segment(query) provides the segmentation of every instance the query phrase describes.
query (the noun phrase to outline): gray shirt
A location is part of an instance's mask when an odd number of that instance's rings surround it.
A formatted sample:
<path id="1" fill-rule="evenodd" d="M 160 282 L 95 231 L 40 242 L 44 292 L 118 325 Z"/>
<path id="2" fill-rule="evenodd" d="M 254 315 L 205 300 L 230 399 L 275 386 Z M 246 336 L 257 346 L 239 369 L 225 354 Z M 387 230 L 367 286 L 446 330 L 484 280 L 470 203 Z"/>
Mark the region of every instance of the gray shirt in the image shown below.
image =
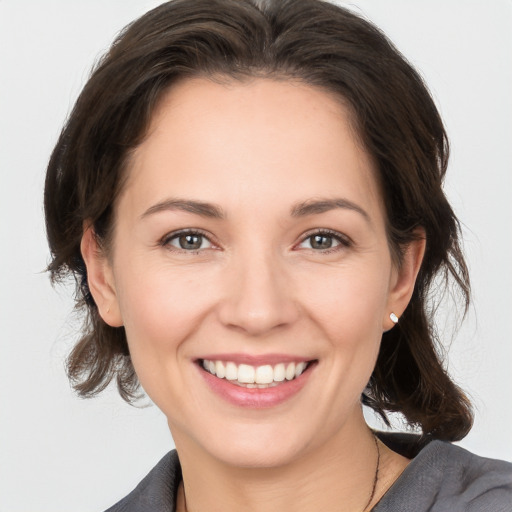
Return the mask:
<path id="1" fill-rule="evenodd" d="M 413 459 L 402 474 L 373 509 L 373 512 L 512 512 L 512 463 L 480 457 L 450 443 L 434 440 L 422 443 L 416 436 L 385 434 L 378 433 L 379 438 L 394 450 Z M 181 478 L 181 470 L 177 453 L 174 449 L 161 460 L 130 494 L 105 512 L 175 512 L 175 506 L 177 491 Z"/>

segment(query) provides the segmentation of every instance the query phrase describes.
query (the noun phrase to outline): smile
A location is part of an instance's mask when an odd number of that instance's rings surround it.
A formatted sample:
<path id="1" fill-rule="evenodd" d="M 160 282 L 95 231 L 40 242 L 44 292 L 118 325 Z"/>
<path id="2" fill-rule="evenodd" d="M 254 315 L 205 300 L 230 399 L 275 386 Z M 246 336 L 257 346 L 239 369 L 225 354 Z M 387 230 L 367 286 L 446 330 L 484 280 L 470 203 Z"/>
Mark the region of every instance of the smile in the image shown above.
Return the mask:
<path id="1" fill-rule="evenodd" d="M 220 379 L 224 379 L 235 385 L 247 388 L 256 388 L 263 389 L 277 386 L 281 383 L 294 380 L 302 374 L 307 368 L 309 363 L 304 361 L 296 362 L 279 363 L 274 365 L 266 364 L 267 365 L 254 366 L 246 364 L 238 364 L 228 361 L 229 362 L 204 359 L 199 362 L 205 370 Z"/>

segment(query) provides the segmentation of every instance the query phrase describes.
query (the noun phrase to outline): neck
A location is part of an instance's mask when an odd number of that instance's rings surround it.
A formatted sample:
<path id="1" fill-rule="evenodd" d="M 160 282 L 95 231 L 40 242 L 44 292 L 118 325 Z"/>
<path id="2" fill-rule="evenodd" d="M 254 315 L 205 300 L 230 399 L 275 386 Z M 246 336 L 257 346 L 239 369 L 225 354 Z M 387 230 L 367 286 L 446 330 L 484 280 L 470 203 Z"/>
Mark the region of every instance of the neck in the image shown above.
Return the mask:
<path id="1" fill-rule="evenodd" d="M 308 512 L 312 510 L 361 511 L 369 509 L 369 500 L 374 503 L 377 496 L 370 500 L 372 493 L 375 489 L 375 476 L 378 454 L 373 436 L 362 418 L 358 428 L 347 428 L 336 435 L 327 446 L 317 446 L 301 457 L 277 467 L 253 468 L 241 468 L 228 465 L 204 452 L 187 440 L 175 435 L 175 439 L 182 466 L 184 484 L 181 509 L 190 512 L 221 510 L 227 512 L 243 510 L 251 512 L 271 512 L 286 510 L 297 512 Z"/>

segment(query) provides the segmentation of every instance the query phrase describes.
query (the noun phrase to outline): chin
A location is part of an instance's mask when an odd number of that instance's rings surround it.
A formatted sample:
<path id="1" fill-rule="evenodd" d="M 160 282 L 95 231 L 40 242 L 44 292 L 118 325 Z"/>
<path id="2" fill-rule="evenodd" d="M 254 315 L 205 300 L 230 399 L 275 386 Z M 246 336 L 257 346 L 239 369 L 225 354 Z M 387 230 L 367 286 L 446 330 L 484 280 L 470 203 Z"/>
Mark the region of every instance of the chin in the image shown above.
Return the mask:
<path id="1" fill-rule="evenodd" d="M 212 453 L 213 456 L 226 465 L 239 468 L 253 469 L 274 468 L 286 466 L 296 459 L 299 451 L 280 446 L 267 446 L 264 448 L 256 447 L 253 445 L 247 449 L 237 446 L 231 447 L 227 450 L 223 450 L 222 453 Z"/>
<path id="2" fill-rule="evenodd" d="M 288 428 L 274 427 L 267 425 L 251 425 L 250 429 L 244 426 L 239 429 L 226 429 L 223 435 L 212 435 L 205 441 L 204 448 L 216 459 L 229 466 L 252 469 L 265 468 L 275 468 L 284 466 L 304 455 L 308 445 L 306 433 L 294 431 Z"/>

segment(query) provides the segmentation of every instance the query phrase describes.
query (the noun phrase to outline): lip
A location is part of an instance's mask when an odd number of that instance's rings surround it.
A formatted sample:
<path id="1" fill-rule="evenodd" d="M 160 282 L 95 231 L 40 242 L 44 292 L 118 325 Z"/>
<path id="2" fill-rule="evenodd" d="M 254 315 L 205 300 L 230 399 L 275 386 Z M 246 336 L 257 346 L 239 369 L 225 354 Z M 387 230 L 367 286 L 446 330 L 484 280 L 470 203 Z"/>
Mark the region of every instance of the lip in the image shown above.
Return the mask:
<path id="1" fill-rule="evenodd" d="M 205 360 L 203 359 L 217 361 L 232 362 L 238 365 L 241 364 L 247 364 L 252 366 L 275 365 L 280 363 L 301 362 L 308 362 L 313 360 L 313 358 L 308 358 L 286 354 L 279 354 L 271 353 L 273 354 L 252 355 L 237 353 L 225 353 L 223 354 L 209 354 L 201 356 L 201 357 L 197 359 Z"/>
<path id="2" fill-rule="evenodd" d="M 304 387 L 308 380 L 316 365 L 317 361 L 303 358 L 295 358 L 288 356 L 286 360 L 282 358 L 276 362 L 292 362 L 311 361 L 307 369 L 298 377 L 289 381 L 285 381 L 274 387 L 264 388 L 247 388 L 236 385 L 225 379 L 221 379 L 204 370 L 203 368 L 196 364 L 197 369 L 209 388 L 218 396 L 222 399 L 238 407 L 258 409 L 269 408 L 279 405 L 290 399 L 297 394 Z M 233 358 L 233 354 L 229 357 L 225 359 L 217 353 L 214 357 L 210 356 L 212 360 L 232 361 L 239 364 L 251 364 L 255 365 L 266 364 L 271 364 L 268 357 L 250 356 L 244 356 L 241 358 Z"/>

